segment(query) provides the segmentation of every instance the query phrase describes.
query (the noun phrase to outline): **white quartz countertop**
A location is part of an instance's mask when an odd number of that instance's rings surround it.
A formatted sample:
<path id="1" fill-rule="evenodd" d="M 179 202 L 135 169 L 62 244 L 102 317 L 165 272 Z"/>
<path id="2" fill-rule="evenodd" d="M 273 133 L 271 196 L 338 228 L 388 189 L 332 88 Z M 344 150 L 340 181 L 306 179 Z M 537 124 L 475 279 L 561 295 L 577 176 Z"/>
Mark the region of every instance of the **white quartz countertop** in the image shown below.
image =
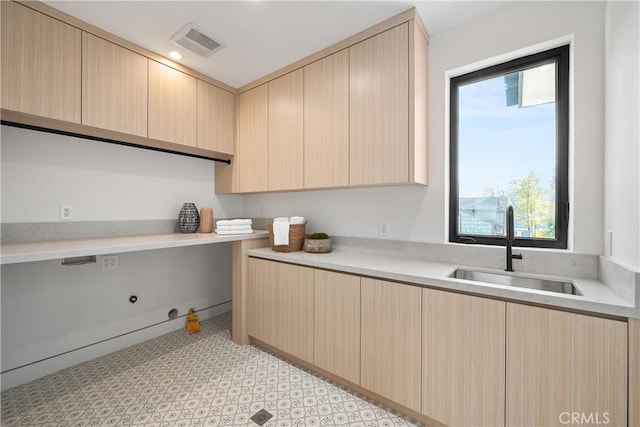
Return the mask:
<path id="1" fill-rule="evenodd" d="M 450 263 L 434 262 L 427 260 L 358 250 L 351 248 L 334 247 L 332 252 L 327 254 L 316 254 L 301 252 L 276 252 L 268 248 L 247 250 L 249 256 L 313 267 L 413 284 L 510 300 L 526 302 L 617 316 L 640 318 L 640 308 L 634 306 L 632 301 L 627 301 L 605 284 L 597 280 L 524 273 L 513 273 L 533 277 L 569 280 L 585 295 L 581 296 L 478 282 L 447 277 L 457 268 L 465 267 L 479 270 L 504 272 Z"/>
<path id="2" fill-rule="evenodd" d="M 120 253 L 208 244 L 220 243 L 268 237 L 268 232 L 263 230 L 256 230 L 251 234 L 227 235 L 219 235 L 215 233 L 199 233 L 181 234 L 177 233 L 134 236 L 108 237 L 85 239 L 22 243 L 16 244 L 4 244 L 0 246 L 0 264 L 10 264 L 66 258 Z"/>

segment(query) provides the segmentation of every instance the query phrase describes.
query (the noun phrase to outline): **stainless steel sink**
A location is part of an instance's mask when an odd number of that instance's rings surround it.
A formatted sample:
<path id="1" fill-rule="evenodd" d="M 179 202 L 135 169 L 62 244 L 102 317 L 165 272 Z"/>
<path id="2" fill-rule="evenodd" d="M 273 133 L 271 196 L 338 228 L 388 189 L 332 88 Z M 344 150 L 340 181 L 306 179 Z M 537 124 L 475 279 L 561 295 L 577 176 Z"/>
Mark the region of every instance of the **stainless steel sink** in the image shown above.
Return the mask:
<path id="1" fill-rule="evenodd" d="M 449 277 L 479 282 L 533 289 L 573 295 L 583 296 L 582 292 L 570 281 L 566 281 L 536 278 L 523 276 L 489 272 L 477 270 L 463 269 L 458 268 Z"/>

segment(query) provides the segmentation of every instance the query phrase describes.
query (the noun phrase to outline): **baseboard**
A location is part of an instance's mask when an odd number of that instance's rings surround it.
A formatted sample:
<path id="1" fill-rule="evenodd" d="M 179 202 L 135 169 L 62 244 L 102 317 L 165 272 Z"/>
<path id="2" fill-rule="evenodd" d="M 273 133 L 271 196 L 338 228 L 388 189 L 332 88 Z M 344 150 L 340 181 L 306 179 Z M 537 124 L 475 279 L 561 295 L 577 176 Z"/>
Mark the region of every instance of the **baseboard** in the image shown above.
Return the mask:
<path id="1" fill-rule="evenodd" d="M 151 339 L 185 327 L 185 316 L 181 316 L 174 319 L 165 321 L 77 349 L 17 368 L 0 374 L 0 389 L 5 390 L 37 379 L 75 365 Z M 204 320 L 231 311 L 232 303 L 229 301 L 224 303 L 204 309 L 198 311 L 199 320 Z"/>
<path id="2" fill-rule="evenodd" d="M 404 416 L 409 417 L 427 426 L 438 427 L 445 427 L 447 426 L 421 413 L 400 404 L 341 377 L 323 369 L 311 363 L 292 355 L 264 342 L 250 336 L 250 344 L 251 344 L 291 363 L 295 366 L 308 370 L 325 379 L 375 402 L 389 409 L 394 410 Z"/>

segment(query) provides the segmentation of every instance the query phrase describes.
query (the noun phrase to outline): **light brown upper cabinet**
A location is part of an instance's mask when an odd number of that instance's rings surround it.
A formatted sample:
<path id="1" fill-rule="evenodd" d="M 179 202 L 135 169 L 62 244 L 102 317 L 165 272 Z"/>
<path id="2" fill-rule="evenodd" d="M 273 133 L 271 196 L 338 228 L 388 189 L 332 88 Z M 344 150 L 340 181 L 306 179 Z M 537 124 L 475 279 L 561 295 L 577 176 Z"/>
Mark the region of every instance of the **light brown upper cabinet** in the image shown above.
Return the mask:
<path id="1" fill-rule="evenodd" d="M 234 154 L 235 138 L 235 95 L 232 93 L 200 80 L 197 80 L 197 129 L 196 133 L 197 139 L 197 147 L 222 153 L 229 154 Z"/>
<path id="2" fill-rule="evenodd" d="M 423 292 L 422 319 L 422 413 L 445 425 L 456 426 L 503 426 L 505 407 L 505 330 L 506 302 L 426 288 Z"/>
<path id="3" fill-rule="evenodd" d="M 236 192 L 240 193 L 299 189 L 303 186 L 303 70 L 299 69 L 242 93 L 238 96 L 238 141 L 234 163 L 230 166 L 216 164 L 216 192 Z"/>
<path id="4" fill-rule="evenodd" d="M 428 42 L 427 37 L 417 18 L 411 20 L 350 47 L 350 179 L 348 183 L 352 186 L 369 185 L 427 183 L 427 80 Z"/>
<path id="5" fill-rule="evenodd" d="M 301 68 L 288 74 L 268 82 L 268 97 L 269 101 L 268 116 L 269 127 L 268 160 L 268 189 L 272 191 L 277 190 L 300 189 L 303 185 L 303 72 Z"/>
<path id="6" fill-rule="evenodd" d="M 148 58 L 83 31 L 82 62 L 82 124 L 145 137 L 147 136 L 147 95 L 148 73 Z"/>
<path id="7" fill-rule="evenodd" d="M 9 1 L 1 1 L 2 23 L 2 93 L 1 100 L 2 108 L 35 115 L 76 123 L 81 122 L 81 30 L 19 4 Z"/>
<path id="8" fill-rule="evenodd" d="M 265 84 L 269 87 L 269 103 L 268 116 L 269 128 L 267 156 L 268 170 L 268 188 L 251 187 L 243 190 L 237 182 L 245 161 L 241 152 L 244 139 L 238 138 L 235 166 L 216 168 L 216 192 L 270 191 L 406 184 L 427 184 L 427 144 L 428 36 L 415 9 L 410 9 L 377 25 L 247 85 L 238 90 L 243 94 Z M 254 126 L 240 118 L 238 124 L 240 134 L 245 126 Z M 304 73 L 299 79 L 297 74 L 301 69 Z"/>
<path id="9" fill-rule="evenodd" d="M 428 40 L 419 23 L 414 19 L 355 45 L 350 48 L 350 186 L 367 185 L 413 183 L 427 184 L 427 76 Z"/>
<path id="10" fill-rule="evenodd" d="M 506 368 L 506 426 L 562 426 L 570 423 L 574 414 L 585 418 L 579 418 L 582 424 L 594 425 L 601 424 L 620 426 L 627 425 L 627 322 L 511 303 L 507 303 Z"/>
<path id="11" fill-rule="evenodd" d="M 268 170 L 269 112 L 268 85 L 264 84 L 239 95 L 238 116 L 239 125 L 238 132 L 238 143 L 236 155 L 234 161 L 233 170 L 229 167 L 225 167 L 237 175 L 233 176 L 237 181 L 237 192 L 249 192 L 266 191 L 268 187 Z"/>
<path id="12" fill-rule="evenodd" d="M 211 158 L 234 153 L 235 139 L 235 90 L 206 76 L 176 64 L 171 67 L 158 55 L 65 14 L 39 1 L 20 2 L 1 1 L 2 12 L 1 103 L 4 121 L 77 135 L 128 143 L 133 145 Z"/>
<path id="13" fill-rule="evenodd" d="M 422 361 L 421 356 L 421 289 L 418 287 L 367 278 L 361 278 L 361 386 L 408 408 L 420 412 L 421 406 Z"/>
<path id="14" fill-rule="evenodd" d="M 148 134 L 149 138 L 196 147 L 196 98 L 197 86 L 195 78 L 170 67 L 149 59 L 149 84 L 148 95 L 149 99 L 148 118 Z"/>
<path id="15" fill-rule="evenodd" d="M 345 49 L 304 67 L 304 188 L 344 187 L 349 185 L 349 50 Z"/>
<path id="16" fill-rule="evenodd" d="M 409 89 L 408 24 L 406 23 L 350 47 L 350 185 L 363 185 L 408 182 L 409 148 L 408 142 L 409 112 Z"/>

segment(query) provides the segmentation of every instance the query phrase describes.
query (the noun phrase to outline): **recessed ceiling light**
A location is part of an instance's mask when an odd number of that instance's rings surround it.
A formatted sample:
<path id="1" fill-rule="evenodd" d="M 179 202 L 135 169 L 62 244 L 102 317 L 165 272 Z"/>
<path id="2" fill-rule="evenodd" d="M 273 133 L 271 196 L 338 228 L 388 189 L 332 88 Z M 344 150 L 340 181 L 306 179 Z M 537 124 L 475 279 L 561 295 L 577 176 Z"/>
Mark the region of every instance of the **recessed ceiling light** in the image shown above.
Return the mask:
<path id="1" fill-rule="evenodd" d="M 172 59 L 177 60 L 178 60 L 182 59 L 182 55 L 179 52 L 175 51 L 171 51 L 170 53 L 169 51 L 169 55 Z"/>

